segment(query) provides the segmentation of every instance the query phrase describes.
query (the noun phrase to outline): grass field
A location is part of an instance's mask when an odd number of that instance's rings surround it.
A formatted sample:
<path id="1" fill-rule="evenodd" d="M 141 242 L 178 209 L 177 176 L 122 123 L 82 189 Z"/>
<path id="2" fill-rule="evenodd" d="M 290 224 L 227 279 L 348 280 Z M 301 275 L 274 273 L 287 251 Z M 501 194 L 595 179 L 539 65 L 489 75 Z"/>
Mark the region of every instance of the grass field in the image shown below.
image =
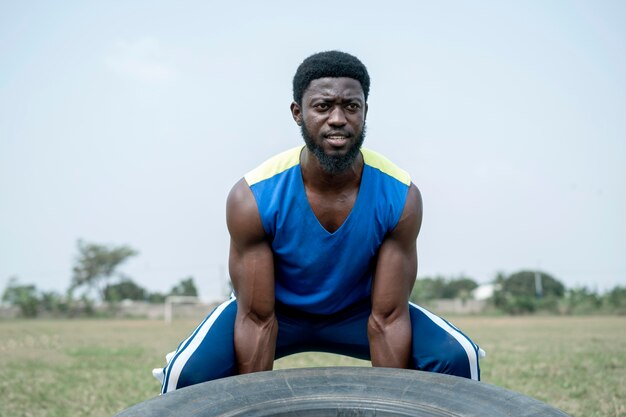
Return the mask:
<path id="1" fill-rule="evenodd" d="M 162 322 L 142 320 L 106 320 L 20 321 L 0 321 L 0 417 L 37 417 L 110 416 L 131 405 L 156 395 L 160 387 L 150 374 L 151 368 L 163 365 L 163 355 L 172 349 L 197 325 L 195 321 L 179 321 L 167 327 Z M 466 332 L 489 353 L 481 363 L 483 381 L 517 391 L 549 403 L 576 417 L 609 417 L 626 416 L 626 317 L 455 317 L 451 321 Z M 296 355 L 277 361 L 276 368 L 342 365 L 366 365 L 370 363 L 332 355 L 312 353 Z"/>

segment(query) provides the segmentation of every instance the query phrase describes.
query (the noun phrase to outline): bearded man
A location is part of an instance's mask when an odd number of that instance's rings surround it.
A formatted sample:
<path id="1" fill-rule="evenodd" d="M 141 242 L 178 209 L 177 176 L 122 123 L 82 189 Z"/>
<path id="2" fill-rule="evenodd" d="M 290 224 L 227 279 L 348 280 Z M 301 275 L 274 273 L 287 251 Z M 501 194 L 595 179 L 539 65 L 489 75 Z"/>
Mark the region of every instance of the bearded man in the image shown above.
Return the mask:
<path id="1" fill-rule="evenodd" d="M 227 198 L 227 222 L 230 238 L 229 270 L 234 290 L 233 297 L 216 308 L 168 358 L 167 367 L 153 371 L 162 382 L 162 393 L 194 384 L 237 374 L 271 370 L 275 359 L 302 351 L 323 351 L 369 360 L 373 366 L 416 369 L 479 379 L 479 347 L 447 321 L 408 301 L 418 271 L 416 243 L 422 220 L 422 202 L 420 192 L 407 173 L 376 152 L 363 148 L 370 79 L 366 68 L 355 56 L 337 51 L 316 53 L 304 60 L 297 70 L 293 80 L 292 117 L 301 130 L 305 145 L 284 152 L 266 161 L 235 184 Z"/>

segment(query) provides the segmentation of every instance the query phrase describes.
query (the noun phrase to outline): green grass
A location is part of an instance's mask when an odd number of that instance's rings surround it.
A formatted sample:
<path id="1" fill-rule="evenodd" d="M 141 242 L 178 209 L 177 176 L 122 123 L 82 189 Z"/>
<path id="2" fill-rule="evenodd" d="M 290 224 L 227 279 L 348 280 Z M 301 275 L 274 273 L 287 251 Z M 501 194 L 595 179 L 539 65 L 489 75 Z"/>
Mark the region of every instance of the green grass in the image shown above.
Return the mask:
<path id="1" fill-rule="evenodd" d="M 137 320 L 72 320 L 66 321 L 21 320 L 17 321 L 0 321 L 0 417 L 77 416 L 110 416 L 131 405 L 157 395 L 159 386 L 150 373 L 152 368 L 163 365 L 164 354 L 173 349 L 197 325 L 195 321 L 179 321 L 168 327 L 159 321 Z M 517 391 L 549 403 L 576 417 L 609 417 L 626 416 L 626 317 L 456 317 L 451 321 L 466 332 L 487 351 L 488 355 L 481 363 L 483 381 Z M 348 365 L 369 366 L 368 362 L 328 354 L 308 353 L 281 359 L 275 365 L 276 370 L 295 367 Z"/>

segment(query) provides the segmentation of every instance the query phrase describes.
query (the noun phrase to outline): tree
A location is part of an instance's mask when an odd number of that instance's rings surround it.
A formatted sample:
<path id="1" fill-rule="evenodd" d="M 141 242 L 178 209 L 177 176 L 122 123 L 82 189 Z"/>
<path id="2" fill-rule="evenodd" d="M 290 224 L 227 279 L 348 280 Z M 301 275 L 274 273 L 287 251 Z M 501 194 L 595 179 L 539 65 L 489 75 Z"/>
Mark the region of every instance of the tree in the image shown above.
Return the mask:
<path id="1" fill-rule="evenodd" d="M 565 290 L 565 286 L 559 281 L 547 273 L 543 272 L 527 270 L 523 270 L 505 277 L 503 274 L 498 274 L 496 281 L 497 288 L 494 294 L 493 300 L 496 307 L 510 314 L 532 313 L 538 310 L 543 310 L 556 311 L 558 308 L 558 300 L 563 297 Z"/>
<path id="2" fill-rule="evenodd" d="M 146 299 L 149 303 L 154 304 L 161 304 L 165 302 L 166 297 L 167 296 L 159 292 L 152 292 L 154 293 L 149 293 L 146 297 Z"/>
<path id="3" fill-rule="evenodd" d="M 445 278 L 441 276 L 433 278 L 427 277 L 418 279 L 415 283 L 410 299 L 414 302 L 421 303 L 436 299 L 449 299 L 460 298 L 465 299 L 470 298 L 470 292 L 479 285 L 473 279 L 462 276 L 458 278 Z"/>
<path id="4" fill-rule="evenodd" d="M 626 315 L 626 287 L 616 286 L 606 295 L 606 301 L 612 312 L 622 315 Z"/>
<path id="5" fill-rule="evenodd" d="M 434 278 L 426 277 L 417 279 L 415 283 L 410 297 L 411 301 L 418 303 L 422 303 L 430 300 L 442 298 L 444 283 L 444 278 L 439 276 Z"/>
<path id="6" fill-rule="evenodd" d="M 193 277 L 189 276 L 187 279 L 183 279 L 175 286 L 174 286 L 170 292 L 170 295 L 179 296 L 197 296 L 198 294 L 197 288 L 196 288 Z"/>
<path id="7" fill-rule="evenodd" d="M 145 300 L 147 296 L 147 291 L 130 279 L 126 278 L 119 283 L 106 285 L 104 289 L 104 300 L 110 303 L 127 299 L 132 300 Z"/>
<path id="8" fill-rule="evenodd" d="M 17 277 L 11 277 L 2 297 L 2 301 L 19 308 L 22 316 L 27 317 L 37 317 L 38 311 L 39 299 L 35 285 L 21 285 Z"/>
<path id="9" fill-rule="evenodd" d="M 550 296 L 561 297 L 565 294 L 565 286 L 559 281 L 550 275 L 544 272 L 527 270 L 523 270 L 510 275 L 502 283 L 502 290 L 517 296 L 529 296 L 533 297 L 537 296 L 548 297 Z M 537 274 L 541 284 L 542 294 L 538 295 L 538 289 L 536 285 Z"/>
<path id="10" fill-rule="evenodd" d="M 97 291 L 102 300 L 106 299 L 104 291 L 106 282 L 114 276 L 118 275 L 117 268 L 129 258 L 138 254 L 138 252 L 127 246 L 111 247 L 103 245 L 88 243 L 79 240 L 77 243 L 78 253 L 73 271 L 71 286 L 72 290 L 79 287 L 86 287 Z"/>
<path id="11" fill-rule="evenodd" d="M 66 314 L 68 313 L 69 305 L 67 298 L 54 291 L 42 291 L 40 294 L 40 305 L 43 310 L 55 315 Z"/>
<path id="12" fill-rule="evenodd" d="M 472 279 L 467 277 L 461 276 L 461 277 L 449 280 L 446 285 L 444 289 L 444 293 L 442 298 L 449 298 L 451 299 L 456 298 L 467 299 L 471 297 L 471 292 L 479 285 Z"/>

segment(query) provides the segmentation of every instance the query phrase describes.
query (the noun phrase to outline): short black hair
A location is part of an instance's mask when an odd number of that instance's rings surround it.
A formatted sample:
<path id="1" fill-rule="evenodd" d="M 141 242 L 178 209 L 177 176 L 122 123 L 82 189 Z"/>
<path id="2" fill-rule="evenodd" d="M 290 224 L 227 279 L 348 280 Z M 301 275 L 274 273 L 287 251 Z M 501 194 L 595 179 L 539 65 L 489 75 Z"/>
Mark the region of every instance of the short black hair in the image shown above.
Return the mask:
<path id="1" fill-rule="evenodd" d="M 303 95 L 312 80 L 327 77 L 347 77 L 359 81 L 363 89 L 365 101 L 367 101 L 370 84 L 370 78 L 366 67 L 359 59 L 354 56 L 344 52 L 338 51 L 327 51 L 314 54 L 305 59 L 299 66 L 293 80 L 293 98 L 295 102 L 301 105 Z"/>

